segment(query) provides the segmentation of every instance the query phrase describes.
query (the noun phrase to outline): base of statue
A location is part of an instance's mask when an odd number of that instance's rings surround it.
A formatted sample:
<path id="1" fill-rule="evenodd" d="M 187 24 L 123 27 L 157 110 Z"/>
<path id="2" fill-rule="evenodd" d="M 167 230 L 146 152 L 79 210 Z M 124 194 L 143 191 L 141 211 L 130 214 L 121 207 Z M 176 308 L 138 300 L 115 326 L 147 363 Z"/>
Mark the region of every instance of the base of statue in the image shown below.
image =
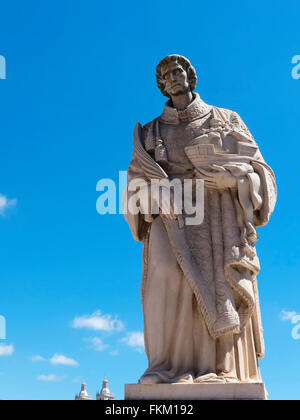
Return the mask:
<path id="1" fill-rule="evenodd" d="M 163 384 L 147 385 L 133 384 L 125 385 L 125 400 L 267 400 L 268 396 L 265 388 L 264 383 L 233 383 L 229 384 Z"/>

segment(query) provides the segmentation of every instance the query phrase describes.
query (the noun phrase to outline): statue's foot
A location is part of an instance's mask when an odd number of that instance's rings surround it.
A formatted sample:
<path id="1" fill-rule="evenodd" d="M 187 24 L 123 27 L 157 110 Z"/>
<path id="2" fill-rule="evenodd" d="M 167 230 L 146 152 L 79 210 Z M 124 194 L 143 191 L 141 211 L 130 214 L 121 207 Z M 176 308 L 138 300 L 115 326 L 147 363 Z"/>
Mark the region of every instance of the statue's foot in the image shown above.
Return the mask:
<path id="1" fill-rule="evenodd" d="M 224 378 L 226 382 L 227 383 L 240 383 L 240 380 L 234 377 L 226 377 Z"/>
<path id="2" fill-rule="evenodd" d="M 146 385 L 157 384 L 161 383 L 161 382 L 158 376 L 154 374 L 150 374 L 148 375 L 142 376 L 139 381 L 139 384 Z"/>
<path id="3" fill-rule="evenodd" d="M 212 373 L 208 374 L 199 376 L 194 379 L 194 383 L 199 384 L 206 384 L 213 383 L 224 384 L 226 383 L 225 378 L 217 376 L 215 373 Z"/>
<path id="4" fill-rule="evenodd" d="M 230 376 L 229 374 L 225 373 L 221 373 L 217 376 L 225 380 L 226 383 L 240 383 L 241 381 L 235 376 Z"/>
<path id="5" fill-rule="evenodd" d="M 177 378 L 176 379 L 174 382 L 176 384 L 193 384 L 194 382 L 192 375 L 188 374 L 189 375 L 185 375 L 181 377 Z"/>

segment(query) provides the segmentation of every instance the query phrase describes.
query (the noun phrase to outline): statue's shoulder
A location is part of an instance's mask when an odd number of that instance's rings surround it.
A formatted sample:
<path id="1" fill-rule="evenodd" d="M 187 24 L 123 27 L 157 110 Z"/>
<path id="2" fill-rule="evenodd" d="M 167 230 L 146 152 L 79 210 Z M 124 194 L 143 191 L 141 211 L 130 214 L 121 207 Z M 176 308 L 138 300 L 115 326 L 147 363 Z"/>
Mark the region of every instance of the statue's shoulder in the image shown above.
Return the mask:
<path id="1" fill-rule="evenodd" d="M 154 140 L 156 136 L 155 131 L 156 133 L 156 123 L 158 119 L 156 118 L 151 121 L 147 123 L 142 126 L 143 134 L 145 141 L 146 144 L 149 140 L 152 143 Z"/>
<path id="2" fill-rule="evenodd" d="M 135 133 L 138 132 L 140 141 L 144 147 L 145 145 L 146 139 L 149 137 L 155 137 L 154 134 L 154 124 L 156 120 L 156 119 L 153 120 L 145 124 L 144 125 L 139 122 L 136 123 L 135 129 Z"/>
<path id="3" fill-rule="evenodd" d="M 157 119 L 156 117 L 155 119 L 154 119 L 151 121 L 143 125 L 142 128 L 146 131 L 147 131 L 151 130 L 154 124 Z"/>
<path id="4" fill-rule="evenodd" d="M 224 122 L 229 123 L 230 127 L 236 132 L 240 133 L 245 136 L 246 136 L 246 140 L 252 143 L 255 143 L 254 139 L 249 129 L 242 119 L 238 113 L 232 110 L 218 107 L 214 107 L 215 113 L 216 114 L 223 119 Z M 245 141 L 243 140 L 241 139 L 241 141 Z"/>
<path id="5" fill-rule="evenodd" d="M 230 122 L 234 124 L 235 123 L 239 123 L 241 120 L 241 118 L 238 113 L 230 109 L 228 109 L 220 107 L 213 107 L 214 110 L 218 113 L 222 115 L 225 120 Z"/>

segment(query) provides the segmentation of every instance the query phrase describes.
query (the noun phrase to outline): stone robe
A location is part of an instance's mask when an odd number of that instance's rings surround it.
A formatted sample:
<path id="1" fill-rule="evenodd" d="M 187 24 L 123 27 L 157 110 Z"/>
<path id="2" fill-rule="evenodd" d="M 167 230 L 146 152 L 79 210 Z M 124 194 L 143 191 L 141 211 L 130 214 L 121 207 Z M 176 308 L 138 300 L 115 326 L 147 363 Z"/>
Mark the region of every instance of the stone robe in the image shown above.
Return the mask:
<path id="1" fill-rule="evenodd" d="M 136 241 L 143 241 L 143 270 L 141 291 L 144 320 L 145 347 L 149 363 L 149 367 L 140 379 L 140 383 L 209 382 L 261 381 L 257 358 L 264 358 L 264 345 L 256 278 L 260 268 L 254 244 L 257 239 L 256 228 L 267 223 L 275 205 L 276 199 L 276 186 L 273 172 L 265 163 L 253 138 L 244 123 L 235 112 L 206 105 L 196 93 L 193 102 L 183 111 L 176 111 L 168 101 L 161 116 L 140 129 L 139 144 L 135 142 L 133 156 L 128 170 L 129 182 L 139 177 L 149 184 L 151 178 L 147 169 L 149 158 L 171 179 L 193 179 L 197 177 L 195 167 L 187 155 L 187 147 L 200 145 L 204 151 L 206 146 L 213 147 L 213 153 L 249 157 L 248 163 L 243 159 L 230 163 L 227 168 L 238 180 L 236 189 L 215 190 L 205 187 L 204 208 L 204 220 L 202 224 L 193 226 L 184 226 L 180 233 L 182 240 L 182 249 L 175 249 L 172 234 L 177 235 L 179 228 L 159 215 L 126 213 L 126 204 L 133 193 L 127 192 L 124 202 L 125 217 Z M 182 256 L 187 253 L 198 271 L 195 275 L 198 287 L 193 287 L 182 264 Z"/>

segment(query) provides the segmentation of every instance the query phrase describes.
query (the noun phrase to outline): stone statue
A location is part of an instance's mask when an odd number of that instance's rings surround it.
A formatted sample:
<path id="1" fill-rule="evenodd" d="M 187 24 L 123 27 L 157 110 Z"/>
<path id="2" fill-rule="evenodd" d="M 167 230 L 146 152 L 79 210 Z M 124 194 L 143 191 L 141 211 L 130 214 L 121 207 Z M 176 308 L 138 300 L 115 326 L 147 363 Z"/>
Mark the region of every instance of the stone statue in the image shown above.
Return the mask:
<path id="1" fill-rule="evenodd" d="M 265 162 L 253 137 L 237 113 L 206 104 L 195 91 L 197 79 L 195 70 L 187 59 L 178 55 L 169 55 L 158 63 L 156 75 L 157 83 L 163 95 L 169 98 L 161 115 L 143 127 L 138 123 L 135 129 L 133 155 L 128 172 L 128 185 L 137 179 L 136 190 L 127 188 L 123 203 L 125 216 L 135 240 L 143 242 L 143 268 L 141 292 L 144 320 L 145 347 L 149 366 L 139 380 L 139 384 L 187 384 L 262 382 L 257 359 L 264 357 L 264 343 L 257 285 L 257 278 L 260 268 L 255 246 L 257 239 L 257 228 L 267 224 L 275 206 L 276 198 L 276 186 L 273 171 Z M 187 214 L 178 204 L 174 191 L 170 191 L 170 204 L 168 213 L 162 185 L 160 196 L 155 201 L 160 211 L 152 212 L 153 199 L 151 195 L 154 183 L 163 180 L 188 180 L 204 182 L 204 217 L 202 223 L 195 225 L 186 223 Z M 128 203 L 135 193 L 139 193 L 138 212 L 129 211 Z"/>

